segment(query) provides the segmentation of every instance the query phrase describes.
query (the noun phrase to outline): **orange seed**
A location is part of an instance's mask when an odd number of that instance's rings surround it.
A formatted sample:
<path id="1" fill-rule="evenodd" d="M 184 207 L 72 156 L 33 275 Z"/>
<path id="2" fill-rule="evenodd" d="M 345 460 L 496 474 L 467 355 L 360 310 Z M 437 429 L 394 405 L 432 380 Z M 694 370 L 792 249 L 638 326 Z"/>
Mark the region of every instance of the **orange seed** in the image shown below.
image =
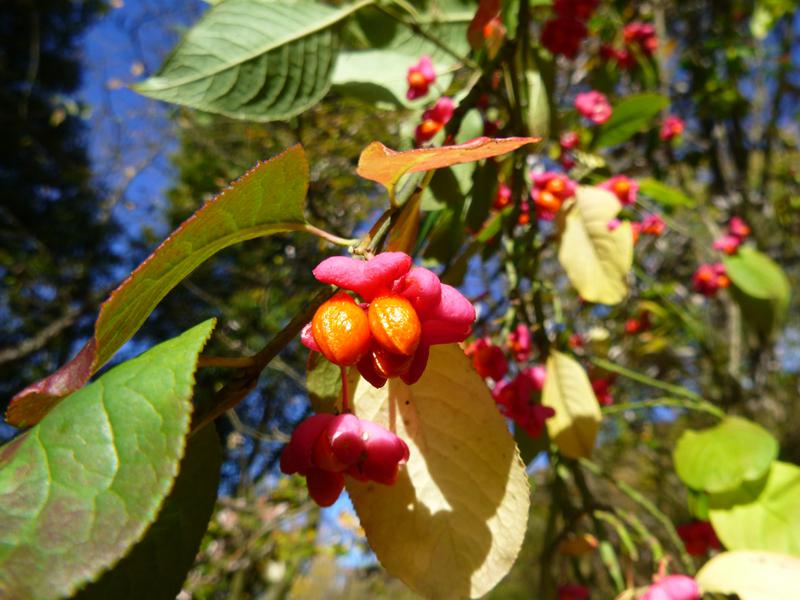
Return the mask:
<path id="1" fill-rule="evenodd" d="M 356 364 L 369 349 L 371 339 L 369 321 L 364 310 L 356 304 L 352 297 L 344 292 L 339 292 L 334 297 L 322 304 L 316 312 L 312 320 L 312 333 L 317 344 L 325 357 L 333 363 L 342 366 L 348 366 Z"/>
<path id="2" fill-rule="evenodd" d="M 384 349 L 389 352 L 406 356 L 413 355 L 419 344 L 421 333 L 421 323 L 415 310 L 407 299 L 398 295 L 388 295 L 376 298 L 371 302 L 368 310 L 369 328 L 376 342 Z"/>

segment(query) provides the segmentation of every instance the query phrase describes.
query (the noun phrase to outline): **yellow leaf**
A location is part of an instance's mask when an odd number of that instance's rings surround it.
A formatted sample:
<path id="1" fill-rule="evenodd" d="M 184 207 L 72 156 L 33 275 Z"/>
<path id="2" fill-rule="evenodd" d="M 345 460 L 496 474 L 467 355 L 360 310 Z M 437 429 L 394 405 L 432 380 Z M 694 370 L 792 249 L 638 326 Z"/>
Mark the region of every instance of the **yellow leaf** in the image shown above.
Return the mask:
<path id="1" fill-rule="evenodd" d="M 584 369 L 571 357 L 556 351 L 551 351 L 546 364 L 547 372 L 542 398 L 542 404 L 555 409 L 555 415 L 546 421 L 549 436 L 557 446 L 561 453 L 570 458 L 590 457 L 602 416 L 596 398 Z"/>
<path id="2" fill-rule="evenodd" d="M 347 488 L 372 548 L 385 569 L 424 597 L 439 599 L 477 597 L 489 592 L 507 573 L 516 559 L 525 534 L 530 500 L 528 480 L 515 443 L 485 384 L 457 345 L 433 346 L 426 372 L 417 384 L 409 387 L 396 378 L 379 390 L 359 378 L 353 393 L 355 412 L 361 418 L 372 420 L 397 433 L 410 447 L 410 457 L 393 487 L 347 479 Z"/>
<path id="3" fill-rule="evenodd" d="M 396 223 L 391 229 L 387 243 L 387 251 L 397 251 L 412 254 L 417 241 L 420 219 L 420 211 L 423 195 L 421 192 L 415 194 L 408 200 L 408 204 L 401 209 Z"/>
<path id="4" fill-rule="evenodd" d="M 576 199 L 566 218 L 559 251 L 559 260 L 577 291 L 584 300 L 605 304 L 617 304 L 627 295 L 626 277 L 632 266 L 633 252 L 633 240 L 630 225 L 627 221 L 610 231 L 608 224 L 620 212 L 621 204 L 611 192 L 599 188 L 582 186 L 578 188 Z"/>
<path id="5" fill-rule="evenodd" d="M 735 551 L 721 553 L 713 558 L 702 567 L 696 577 L 698 584 L 703 592 L 712 592 L 728 594 L 737 594 L 741 600 L 771 600 L 794 597 L 800 587 L 800 559 L 788 555 L 757 551 Z"/>

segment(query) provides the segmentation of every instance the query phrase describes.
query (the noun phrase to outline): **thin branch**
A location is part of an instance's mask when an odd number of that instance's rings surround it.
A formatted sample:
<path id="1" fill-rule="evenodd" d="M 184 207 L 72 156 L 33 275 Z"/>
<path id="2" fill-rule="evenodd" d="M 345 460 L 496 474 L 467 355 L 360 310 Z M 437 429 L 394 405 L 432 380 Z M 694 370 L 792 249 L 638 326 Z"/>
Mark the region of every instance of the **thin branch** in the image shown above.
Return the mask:
<path id="1" fill-rule="evenodd" d="M 277 356 L 311 319 L 319 306 L 333 295 L 334 289 L 329 287 L 318 292 L 307 304 L 305 309 L 299 313 L 258 352 L 247 360 L 251 361 L 252 366 L 240 370 L 237 376 L 216 393 L 216 402 L 213 408 L 192 426 L 192 435 L 211 423 L 217 418 L 237 405 L 256 385 L 261 374 L 271 360 Z"/>
<path id="2" fill-rule="evenodd" d="M 693 400 L 697 402 L 705 402 L 705 400 L 698 394 L 683 387 L 663 382 L 646 375 L 637 372 L 618 365 L 608 360 L 596 357 L 591 357 L 590 361 L 602 369 L 616 373 L 630 379 L 649 386 L 664 390 L 672 394 Z"/>
<path id="3" fill-rule="evenodd" d="M 671 407 L 697 411 L 706 413 L 722 419 L 726 416 L 724 412 L 709 402 L 667 397 L 661 397 L 653 399 L 612 405 L 600 408 L 603 414 L 617 414 L 626 412 L 630 410 L 641 410 L 658 407 Z"/>
<path id="4" fill-rule="evenodd" d="M 68 328 L 75 322 L 82 312 L 82 307 L 78 306 L 72 306 L 66 311 L 64 315 L 41 330 L 33 336 L 23 341 L 16 345 L 0 349 L 0 364 L 15 361 L 25 357 L 39 350 L 43 347 L 52 339 Z"/>

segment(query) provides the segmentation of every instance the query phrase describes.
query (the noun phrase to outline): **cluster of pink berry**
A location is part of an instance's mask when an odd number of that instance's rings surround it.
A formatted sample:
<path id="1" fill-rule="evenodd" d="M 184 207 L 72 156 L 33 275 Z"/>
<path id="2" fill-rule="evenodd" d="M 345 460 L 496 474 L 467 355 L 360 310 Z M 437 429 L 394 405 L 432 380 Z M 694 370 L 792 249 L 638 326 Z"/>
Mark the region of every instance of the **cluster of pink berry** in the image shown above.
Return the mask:
<path id="1" fill-rule="evenodd" d="M 502 210 L 511 204 L 512 189 L 504 183 L 500 182 L 492 205 L 494 210 Z"/>
<path id="2" fill-rule="evenodd" d="M 692 280 L 695 291 L 707 297 L 713 297 L 721 289 L 726 288 L 731 284 L 724 265 L 720 262 L 701 264 L 693 275 Z"/>
<path id="3" fill-rule="evenodd" d="M 577 94 L 575 100 L 575 107 L 580 114 L 595 124 L 602 124 L 608 121 L 612 114 L 612 108 L 606 96 L 600 92 L 594 90 Z"/>
<path id="4" fill-rule="evenodd" d="M 351 414 L 346 413 L 341 415 L 318 414 L 305 419 L 294 431 L 289 443 L 282 452 L 280 463 L 281 471 L 286 474 L 299 474 L 305 476 L 310 496 L 321 506 L 331 506 L 343 491 L 345 474 L 361 481 L 372 481 L 390 486 L 395 482 L 400 465 L 409 459 L 409 450 L 404 441 L 392 432 L 370 421 L 362 420 Z"/>
<path id="5" fill-rule="evenodd" d="M 409 68 L 407 74 L 407 82 L 408 84 L 407 97 L 410 101 L 427 95 L 431 85 L 436 81 L 436 74 L 435 69 L 429 56 L 423 55 L 417 63 Z"/>
<path id="6" fill-rule="evenodd" d="M 635 180 L 623 175 L 616 175 L 601 183 L 597 186 L 611 192 L 617 197 L 623 206 L 630 206 L 636 203 L 639 186 Z"/>
<path id="7" fill-rule="evenodd" d="M 740 217 L 734 217 L 729 221 L 727 233 L 722 237 L 716 240 L 713 244 L 713 248 L 729 255 L 735 254 L 739 247 L 750 234 L 750 228 Z"/>
<path id="8" fill-rule="evenodd" d="M 660 129 L 659 136 L 662 141 L 670 141 L 682 135 L 684 131 L 685 127 L 684 121 L 679 117 L 674 115 L 670 115 L 664 119 Z"/>
<path id="9" fill-rule="evenodd" d="M 588 32 L 586 22 L 599 4 L 599 0 L 554 0 L 553 9 L 555 13 L 555 18 L 546 21 L 542 29 L 541 40 L 542 45 L 555 55 L 560 54 L 572 60 L 577 56 L 581 42 L 586 38 Z"/>
<path id="10" fill-rule="evenodd" d="M 356 365 L 361 375 L 375 387 L 382 387 L 388 378 L 399 377 L 410 386 L 420 378 L 427 364 L 430 345 L 461 342 L 469 336 L 476 315 L 474 307 L 456 288 L 441 283 L 437 275 L 428 269 L 412 266 L 412 257 L 400 252 L 386 252 L 366 261 L 342 256 L 325 259 L 312 271 L 317 280 L 354 292 L 365 302 L 359 305 L 349 294 L 341 292 L 320 307 L 309 325 L 303 330 L 302 341 L 308 348 L 322 353 L 329 361 L 341 366 Z"/>
<path id="11" fill-rule="evenodd" d="M 637 182 L 623 175 L 616 175 L 597 186 L 613 193 L 623 206 L 630 206 L 636 203 L 639 186 Z M 639 221 L 630 221 L 635 243 L 641 234 L 658 237 L 664 233 L 666 226 L 664 219 L 659 214 L 647 214 Z M 609 221 L 608 228 L 611 232 L 618 227 L 622 221 L 616 218 Z"/>
<path id="12" fill-rule="evenodd" d="M 567 176 L 556 172 L 548 171 L 546 172 L 532 174 L 533 187 L 531 191 L 531 198 L 534 203 L 537 219 L 548 221 L 554 220 L 563 203 L 568 199 L 574 196 L 577 190 L 577 184 Z"/>
<path id="13" fill-rule="evenodd" d="M 564 131 L 559 138 L 560 153 L 559 160 L 563 168 L 568 170 L 574 167 L 575 163 L 575 159 L 572 151 L 580 145 L 580 138 L 577 132 L 573 131 Z"/>
<path id="14" fill-rule="evenodd" d="M 474 307 L 458 290 L 442 283 L 434 273 L 424 268 L 411 268 L 411 257 L 401 252 L 386 252 L 366 261 L 342 256 L 325 259 L 312 272 L 318 280 L 355 293 L 364 301 L 359 303 L 347 292 L 341 291 L 320 306 L 301 334 L 302 343 L 342 368 L 355 365 L 364 379 L 376 387 L 384 386 L 388 378 L 399 377 L 410 386 L 421 377 L 427 364 L 430 345 L 461 342 L 469 335 L 476 315 Z M 327 506 L 335 502 L 344 486 L 344 473 L 361 480 L 391 485 L 395 480 L 399 466 L 409 457 L 407 445 L 393 433 L 374 423 L 360 419 L 350 413 L 346 393 L 343 385 L 343 415 L 319 414 L 305 419 L 295 430 L 281 457 L 281 470 L 287 474 L 298 473 L 305 476 L 311 496 L 320 505 Z"/>
<path id="15" fill-rule="evenodd" d="M 483 337 L 471 342 L 465 349 L 465 353 L 472 358 L 473 366 L 481 377 L 493 380 L 492 394 L 501 412 L 532 437 L 538 437 L 541 433 L 546 419 L 556 414 L 552 408 L 541 405 L 540 398 L 546 375 L 545 367 L 540 364 L 519 368 L 517 374 L 511 379 L 504 379 L 510 369 L 504 350 L 487 337 Z M 508 336 L 507 348 L 512 354 L 516 362 L 523 363 L 529 359 L 532 348 L 530 331 L 525 325 L 519 324 Z"/>
<path id="16" fill-rule="evenodd" d="M 438 99 L 434 105 L 423 113 L 422 120 L 415 130 L 415 144 L 420 145 L 434 137 L 451 119 L 456 106 L 451 98 L 444 96 Z M 436 80 L 436 73 L 430 57 L 423 55 L 417 63 L 408 68 L 407 79 L 408 85 L 407 98 L 411 100 L 422 97 L 428 94 L 431 86 Z"/>
<path id="17" fill-rule="evenodd" d="M 443 96 L 438 99 L 432 108 L 426 110 L 423 114 L 422 121 L 415 130 L 415 142 L 418 146 L 431 139 L 449 122 L 453 115 L 455 107 L 453 100 L 449 97 Z"/>
<path id="18" fill-rule="evenodd" d="M 624 70 L 631 70 L 636 64 L 636 53 L 649 57 L 654 54 L 658 44 L 654 26 L 650 23 L 632 22 L 625 25 L 623 29 L 623 46 L 618 48 L 608 44 L 601 45 L 600 56 L 606 60 L 614 60 L 619 67 Z"/>
<path id="19" fill-rule="evenodd" d="M 730 281 L 724 266 L 721 262 L 701 264 L 693 275 L 693 286 L 696 291 L 708 297 L 713 297 L 719 290 L 730 286 Z M 740 246 L 750 234 L 750 228 L 740 217 L 734 217 L 729 220 L 726 234 L 713 243 L 713 248 L 729 255 L 735 254 Z"/>
<path id="20" fill-rule="evenodd" d="M 662 217 L 656 214 L 648 214 L 640 221 L 631 221 L 631 227 L 634 243 L 637 242 L 641 234 L 652 235 L 650 236 L 658 237 L 665 231 L 666 225 Z M 622 220 L 615 218 L 609 221 L 607 225 L 609 232 L 616 229 L 621 225 Z"/>
<path id="21" fill-rule="evenodd" d="M 602 406 L 610 406 L 614 401 L 611 389 L 614 379 L 613 377 L 602 377 L 595 375 L 591 375 L 590 380 L 591 386 L 598 402 Z"/>
<path id="22" fill-rule="evenodd" d="M 640 600 L 699 600 L 702 594 L 696 581 L 691 577 L 679 574 L 660 576 L 656 580 L 640 598 Z"/>

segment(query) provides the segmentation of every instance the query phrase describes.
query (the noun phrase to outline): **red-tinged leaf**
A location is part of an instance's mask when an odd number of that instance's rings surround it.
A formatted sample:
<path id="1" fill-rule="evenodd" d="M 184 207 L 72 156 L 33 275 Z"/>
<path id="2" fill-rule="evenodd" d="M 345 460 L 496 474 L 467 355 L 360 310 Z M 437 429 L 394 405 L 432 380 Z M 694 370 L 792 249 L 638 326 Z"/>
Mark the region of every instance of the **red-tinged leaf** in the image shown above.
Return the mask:
<path id="1" fill-rule="evenodd" d="M 495 139 L 484 137 L 480 137 L 463 144 L 443 147 L 425 148 L 399 152 L 388 148 L 379 142 L 374 142 L 365 148 L 360 157 L 357 172 L 361 177 L 380 183 L 388 189 L 391 195 L 398 180 L 406 173 L 421 172 L 502 155 L 512 151 L 526 144 L 539 142 L 541 138 L 527 137 L 519 137 Z"/>
<path id="2" fill-rule="evenodd" d="M 501 0 L 480 0 L 478 8 L 475 15 L 469 25 L 467 33 L 467 38 L 471 47 L 476 50 L 482 47 L 487 36 L 484 30 L 491 20 L 499 16 L 501 10 L 502 4 Z"/>
<path id="3" fill-rule="evenodd" d="M 93 336 L 74 358 L 50 376 L 24 389 L 13 398 L 6 414 L 6 420 L 12 425 L 23 427 L 34 425 L 63 397 L 82 387 L 96 371 L 106 363 L 120 347 L 132 337 L 164 296 L 203 262 L 219 251 L 235 243 L 283 231 L 303 229 L 305 223 L 303 207 L 308 185 L 308 164 L 303 148 L 295 146 L 282 154 L 256 166 L 202 207 L 176 230 L 138 267 L 115 289 L 101 307 Z"/>

